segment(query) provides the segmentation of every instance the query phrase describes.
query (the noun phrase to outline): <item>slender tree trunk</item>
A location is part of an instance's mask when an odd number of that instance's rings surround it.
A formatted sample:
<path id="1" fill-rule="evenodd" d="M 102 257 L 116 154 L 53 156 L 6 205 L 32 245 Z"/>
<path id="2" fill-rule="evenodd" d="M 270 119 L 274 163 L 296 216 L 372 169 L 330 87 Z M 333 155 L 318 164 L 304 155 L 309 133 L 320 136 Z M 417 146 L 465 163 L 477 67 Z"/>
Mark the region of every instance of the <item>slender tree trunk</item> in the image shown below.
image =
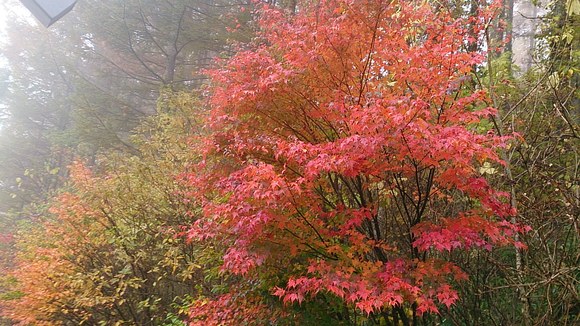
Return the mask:
<path id="1" fill-rule="evenodd" d="M 507 0 L 507 4 L 511 3 L 511 8 L 508 8 L 507 14 L 508 23 L 511 23 L 511 37 L 508 51 L 512 50 L 512 63 L 520 69 L 513 70 L 516 76 L 520 76 L 529 70 L 533 65 L 533 53 L 535 46 L 535 37 L 539 22 L 539 17 L 543 15 L 544 11 L 530 0 Z"/>
<path id="2" fill-rule="evenodd" d="M 518 297 L 521 303 L 521 310 L 523 325 L 530 325 L 530 319 L 528 299 L 525 289 L 521 284 L 523 284 L 523 274 L 524 269 L 521 249 L 515 247 L 515 267 L 518 285 L 517 290 Z M 499 149 L 500 157 L 504 162 L 504 173 L 508 181 L 510 190 L 510 207 L 517 212 L 518 205 L 515 188 L 516 184 L 511 168 L 511 159 L 507 149 Z M 499 104 L 494 92 L 495 85 L 494 80 L 494 72 L 492 64 L 492 59 L 491 55 L 488 55 L 487 66 L 488 66 L 489 82 L 488 89 L 495 108 L 499 108 Z M 493 122 L 497 133 L 501 136 L 505 134 L 505 129 L 503 125 L 503 119 L 502 112 L 500 109 L 497 115 L 492 117 Z M 486 40 L 487 44 L 491 44 L 491 38 L 488 31 L 486 31 Z M 514 215 L 511 220 L 512 223 L 518 223 L 517 215 Z M 519 241 L 519 237 L 516 233 L 514 241 Z M 506 108 L 505 112 L 509 112 L 509 108 Z"/>

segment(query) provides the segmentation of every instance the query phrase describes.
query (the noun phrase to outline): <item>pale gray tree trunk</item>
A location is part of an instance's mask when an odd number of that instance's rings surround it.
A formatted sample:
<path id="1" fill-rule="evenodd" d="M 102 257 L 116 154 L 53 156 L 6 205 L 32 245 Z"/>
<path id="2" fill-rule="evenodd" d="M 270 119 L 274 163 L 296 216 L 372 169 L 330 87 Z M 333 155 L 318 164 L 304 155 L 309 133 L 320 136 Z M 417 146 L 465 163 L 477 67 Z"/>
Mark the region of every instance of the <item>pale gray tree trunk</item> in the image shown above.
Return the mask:
<path id="1" fill-rule="evenodd" d="M 532 67 L 534 62 L 533 57 L 536 46 L 535 37 L 539 27 L 541 17 L 545 15 L 545 11 L 541 5 L 541 1 L 536 2 L 540 5 L 536 6 L 532 0 L 513 0 L 512 15 L 512 37 L 511 42 L 512 60 L 512 64 L 517 67 L 514 71 L 515 76 L 522 75 Z"/>

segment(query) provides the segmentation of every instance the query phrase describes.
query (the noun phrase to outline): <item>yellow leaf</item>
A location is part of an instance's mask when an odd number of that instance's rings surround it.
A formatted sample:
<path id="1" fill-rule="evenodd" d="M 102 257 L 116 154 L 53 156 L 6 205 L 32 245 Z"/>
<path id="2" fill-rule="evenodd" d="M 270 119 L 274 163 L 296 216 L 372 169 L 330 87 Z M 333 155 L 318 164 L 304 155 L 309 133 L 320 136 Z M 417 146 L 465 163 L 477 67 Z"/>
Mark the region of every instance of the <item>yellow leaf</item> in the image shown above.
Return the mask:
<path id="1" fill-rule="evenodd" d="M 568 4 L 567 8 L 568 7 L 567 11 L 570 16 L 580 14 L 580 0 L 569 0 Z"/>
<path id="2" fill-rule="evenodd" d="M 492 175 L 492 174 L 496 173 L 496 169 L 492 167 L 490 163 L 489 162 L 485 162 L 481 168 L 480 166 L 479 172 L 482 174 L 488 174 Z"/>

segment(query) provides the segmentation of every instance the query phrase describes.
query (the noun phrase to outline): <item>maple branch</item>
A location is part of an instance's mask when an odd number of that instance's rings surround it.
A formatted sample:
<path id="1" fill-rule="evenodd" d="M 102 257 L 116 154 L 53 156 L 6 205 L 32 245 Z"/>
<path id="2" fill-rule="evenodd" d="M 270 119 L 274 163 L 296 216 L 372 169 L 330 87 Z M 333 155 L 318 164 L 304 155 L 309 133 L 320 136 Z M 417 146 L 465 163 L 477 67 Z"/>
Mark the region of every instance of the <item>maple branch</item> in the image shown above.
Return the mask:
<path id="1" fill-rule="evenodd" d="M 351 195 L 351 199 L 354 200 L 358 207 L 363 207 L 362 203 L 355 192 L 352 188 L 348 181 L 341 175 L 339 175 L 340 180 L 345 184 Z"/>
<path id="2" fill-rule="evenodd" d="M 359 86 L 360 87 L 359 92 L 359 97 L 358 104 L 361 105 L 361 103 L 363 96 L 362 96 L 368 82 L 368 76 L 372 62 L 372 57 L 374 50 L 377 36 L 377 32 L 379 27 L 379 23 L 381 20 L 382 10 L 377 13 L 374 26 L 373 28 L 373 32 L 366 60 L 362 73 Z"/>
<path id="3" fill-rule="evenodd" d="M 339 178 L 337 177 L 333 179 L 333 174 L 329 172 L 330 173 L 327 173 L 328 178 L 330 181 L 331 186 L 336 194 L 338 199 L 343 206 L 346 206 L 344 200 L 341 187 L 340 188 Z"/>
<path id="4" fill-rule="evenodd" d="M 256 111 L 265 117 L 271 120 L 276 124 L 280 126 L 284 127 L 290 130 L 294 136 L 306 142 L 310 141 L 309 140 L 307 136 L 303 134 L 298 130 L 293 127 L 287 122 L 283 120 L 275 118 L 272 114 L 270 114 L 268 110 L 263 110 L 259 108 L 256 108 Z M 277 108 L 275 109 L 280 109 L 278 105 L 274 102 L 273 105 Z M 281 135 L 283 134 L 279 133 L 277 134 Z"/>
<path id="5" fill-rule="evenodd" d="M 401 177 L 394 176 L 395 184 L 396 182 L 396 187 L 399 193 L 402 197 L 401 198 L 402 203 L 401 201 L 402 206 L 404 209 L 404 215 L 400 208 L 397 199 L 400 196 L 394 196 L 395 200 L 395 202 L 402 217 L 406 218 L 408 229 L 410 229 L 411 224 L 412 226 L 411 216 L 410 212 L 407 206 L 405 199 L 405 197 L 408 197 L 412 202 L 412 198 L 406 193 L 405 189 L 401 183 L 402 182 L 398 179 Z"/>
<path id="6" fill-rule="evenodd" d="M 306 246 L 322 257 L 336 261 L 339 260 L 338 257 L 334 256 L 329 256 L 325 253 L 314 247 L 309 243 L 307 242 L 302 238 L 288 228 L 284 228 L 284 230 L 296 238 L 302 241 L 300 243 Z"/>
<path id="7" fill-rule="evenodd" d="M 292 198 L 291 202 L 294 207 L 296 212 L 304 221 L 315 233 L 325 246 L 327 245 L 325 240 L 317 229 L 315 228 L 301 211 L 298 205 L 295 200 L 295 196 L 290 188 L 288 188 L 290 191 Z"/>
<path id="8" fill-rule="evenodd" d="M 426 187 L 426 190 L 427 196 L 425 200 L 419 213 L 421 215 L 422 215 L 429 201 L 431 190 L 433 186 L 433 182 L 436 170 L 436 168 L 432 167 L 429 171 L 428 179 Z"/>
<path id="9" fill-rule="evenodd" d="M 316 191 L 316 192 L 327 205 L 333 208 L 336 208 L 336 205 L 333 203 L 327 198 L 326 197 L 321 185 L 318 186 L 313 189 Z"/>

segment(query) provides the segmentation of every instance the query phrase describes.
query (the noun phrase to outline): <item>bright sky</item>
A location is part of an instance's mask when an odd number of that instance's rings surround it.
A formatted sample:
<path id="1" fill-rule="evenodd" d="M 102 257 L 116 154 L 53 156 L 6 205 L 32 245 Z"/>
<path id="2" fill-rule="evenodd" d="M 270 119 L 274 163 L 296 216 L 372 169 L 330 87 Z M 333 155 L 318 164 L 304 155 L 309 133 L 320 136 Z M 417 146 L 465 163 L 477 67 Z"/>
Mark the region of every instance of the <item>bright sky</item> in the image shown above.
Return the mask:
<path id="1" fill-rule="evenodd" d="M 0 67 L 5 66 L 6 62 L 2 54 L 2 48 L 6 46 L 7 39 L 6 32 L 6 24 L 10 21 L 16 19 L 28 21 L 33 25 L 35 23 L 35 19 L 25 6 L 17 0 L 0 0 Z"/>
<path id="2" fill-rule="evenodd" d="M 0 39 L 4 44 L 5 34 L 4 36 L 5 31 L 4 31 L 8 14 L 8 7 L 9 5 L 5 2 L 3 2 L 0 7 Z"/>
<path id="3" fill-rule="evenodd" d="M 14 19 L 17 17 L 21 19 L 28 20 L 32 20 L 34 19 L 25 7 L 19 1 L 15 0 L 0 0 L 0 43 L 4 44 L 5 40 L 6 40 L 5 31 L 6 22 Z"/>
<path id="4" fill-rule="evenodd" d="M 8 21 L 17 17 L 21 19 L 29 20 L 34 19 L 30 16 L 32 16 L 27 10 L 19 1 L 15 0 L 0 0 L 0 68 L 6 66 L 7 63 L 2 54 L 2 48 L 6 46 L 7 38 L 5 29 Z M 0 98 L 0 109 L 4 108 Z M 6 85 L 2 85 L 3 88 Z"/>

